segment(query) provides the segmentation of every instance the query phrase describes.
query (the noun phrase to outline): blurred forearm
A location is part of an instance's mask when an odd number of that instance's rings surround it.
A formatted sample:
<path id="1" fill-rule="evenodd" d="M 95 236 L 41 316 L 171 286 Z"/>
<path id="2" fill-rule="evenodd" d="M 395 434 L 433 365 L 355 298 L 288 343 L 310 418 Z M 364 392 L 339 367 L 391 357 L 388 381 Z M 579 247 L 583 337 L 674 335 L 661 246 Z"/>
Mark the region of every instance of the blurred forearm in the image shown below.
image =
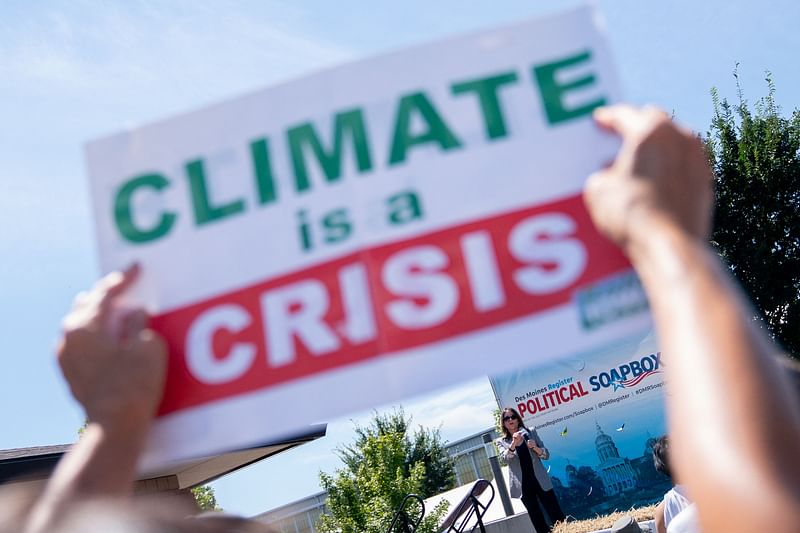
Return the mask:
<path id="1" fill-rule="evenodd" d="M 657 326 L 668 381 L 667 404 L 670 432 L 674 443 L 674 463 L 680 479 L 688 485 L 698 503 L 702 522 L 712 532 L 724 522 L 729 531 L 754 531 L 766 527 L 770 520 L 789 519 L 774 525 L 800 524 L 800 464 L 797 460 L 797 447 L 800 440 L 800 414 L 787 378 L 773 360 L 776 348 L 751 320 L 752 312 L 716 255 L 705 243 L 663 220 L 646 226 L 647 234 L 632 240 L 628 251 L 648 293 Z M 764 511 L 744 515 L 729 512 L 741 505 Z"/>
<path id="2" fill-rule="evenodd" d="M 89 423 L 81 438 L 59 463 L 47 485 L 45 492 L 32 510 L 27 530 L 31 532 L 49 531 L 64 517 L 71 505 L 78 501 L 97 498 L 112 498 L 125 497 L 131 494 L 136 474 L 136 465 L 146 439 L 149 423 L 129 420 L 116 423 Z"/>

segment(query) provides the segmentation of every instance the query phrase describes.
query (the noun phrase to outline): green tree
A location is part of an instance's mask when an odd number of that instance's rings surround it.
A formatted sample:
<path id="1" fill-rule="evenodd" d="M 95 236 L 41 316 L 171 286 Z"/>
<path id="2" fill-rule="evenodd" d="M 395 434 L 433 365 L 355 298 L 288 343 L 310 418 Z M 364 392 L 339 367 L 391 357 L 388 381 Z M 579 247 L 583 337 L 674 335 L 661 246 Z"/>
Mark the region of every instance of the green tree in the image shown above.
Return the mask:
<path id="1" fill-rule="evenodd" d="M 321 517 L 317 528 L 322 532 L 361 533 L 385 532 L 406 494 L 417 494 L 423 499 L 452 487 L 454 478 L 453 465 L 444 448 L 437 430 L 427 430 L 420 427 L 411 435 L 410 420 L 401 409 L 387 414 L 375 413 L 368 427 L 356 426 L 354 443 L 336 450 L 345 466 L 332 474 L 320 473 L 321 484 L 328 494 L 327 506 L 330 513 Z M 433 533 L 446 512 L 445 502 L 428 511 L 418 529 L 421 533 Z M 411 505 L 409 515 L 418 516 L 419 510 Z"/>
<path id="2" fill-rule="evenodd" d="M 502 410 L 497 406 L 492 412 L 493 416 L 495 430 L 501 439 L 505 437 L 503 424 L 502 419 Z M 503 450 L 496 440 L 493 443 L 497 452 L 499 462 L 503 465 L 508 465 L 504 457 Z"/>
<path id="3" fill-rule="evenodd" d="M 213 487 L 209 485 L 203 485 L 192 488 L 191 491 L 199 508 L 204 511 L 221 511 L 222 509 L 217 503 Z"/>
<path id="4" fill-rule="evenodd" d="M 351 473 L 355 473 L 364 458 L 364 448 L 369 438 L 390 435 L 397 436 L 403 443 L 405 454 L 403 465 L 404 476 L 410 476 L 411 468 L 418 462 L 422 462 L 425 468 L 426 474 L 422 490 L 419 495 L 426 498 L 452 488 L 455 480 L 454 465 L 444 447 L 438 429 L 426 429 L 420 426 L 411 434 L 411 417 L 406 417 L 402 408 L 389 413 L 374 413 L 369 425 L 365 427 L 356 425 L 354 429 L 356 437 L 353 444 L 337 448 L 337 454 Z"/>
<path id="5" fill-rule="evenodd" d="M 800 357 L 800 114 L 797 108 L 788 118 L 783 116 L 774 98 L 775 88 L 771 75 L 767 74 L 768 93 L 751 107 L 744 98 L 735 72 L 738 90 L 738 104 L 732 105 L 712 90 L 714 116 L 706 141 L 716 180 L 716 205 L 712 243 L 757 307 L 773 337 L 794 357 Z"/>

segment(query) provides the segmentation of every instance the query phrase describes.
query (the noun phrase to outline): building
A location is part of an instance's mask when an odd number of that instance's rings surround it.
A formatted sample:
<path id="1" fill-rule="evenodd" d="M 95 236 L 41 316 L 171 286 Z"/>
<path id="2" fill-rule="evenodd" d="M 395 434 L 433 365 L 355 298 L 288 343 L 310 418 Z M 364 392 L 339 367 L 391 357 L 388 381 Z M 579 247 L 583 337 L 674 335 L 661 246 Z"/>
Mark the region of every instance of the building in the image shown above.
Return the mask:
<path id="1" fill-rule="evenodd" d="M 134 490 L 138 494 L 167 493 L 182 493 L 194 487 L 208 483 L 235 471 L 326 435 L 326 424 L 319 424 L 290 437 L 269 442 L 260 446 L 177 463 L 142 475 L 136 482 Z M 55 445 L 35 447 L 0 450 L 0 485 L 17 485 L 40 484 L 47 480 L 61 458 L 72 445 Z"/>
<path id="2" fill-rule="evenodd" d="M 453 460 L 456 478 L 456 486 L 462 486 L 480 479 L 493 480 L 493 475 L 484 446 L 484 435 L 488 435 L 492 441 L 499 437 L 495 429 L 491 428 L 448 444 L 446 448 L 449 455 Z"/>
<path id="3" fill-rule="evenodd" d="M 324 490 L 315 494 L 302 499 L 271 510 L 257 516 L 253 518 L 268 524 L 281 533 L 316 533 L 316 524 L 321 514 L 329 512 L 326 506 L 327 494 Z"/>
<path id="4" fill-rule="evenodd" d="M 637 487 L 637 475 L 633 467 L 628 459 L 622 459 L 614 442 L 610 436 L 604 433 L 598 423 L 596 423 L 597 435 L 595 443 L 598 458 L 600 462 L 597 466 L 596 470 L 603 483 L 606 496 L 612 496 Z"/>
<path id="5" fill-rule="evenodd" d="M 499 437 L 495 429 L 491 428 L 447 444 L 446 449 L 449 455 L 453 459 L 456 481 L 456 486 L 462 486 L 473 482 L 478 479 L 493 480 L 493 475 L 484 445 L 484 435 L 488 435 L 491 441 Z M 327 493 L 323 491 L 280 507 L 271 510 L 253 517 L 270 525 L 281 533 L 317 533 L 315 525 L 320 516 L 327 511 L 325 504 Z"/>

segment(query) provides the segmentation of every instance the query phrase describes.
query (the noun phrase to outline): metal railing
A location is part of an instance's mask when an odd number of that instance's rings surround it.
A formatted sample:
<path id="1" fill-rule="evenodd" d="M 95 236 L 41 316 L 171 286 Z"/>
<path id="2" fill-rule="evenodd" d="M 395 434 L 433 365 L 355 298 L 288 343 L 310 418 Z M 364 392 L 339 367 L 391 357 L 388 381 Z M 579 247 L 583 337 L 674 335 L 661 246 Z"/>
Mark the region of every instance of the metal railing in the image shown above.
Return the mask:
<path id="1" fill-rule="evenodd" d="M 479 527 L 482 533 L 486 532 L 483 522 L 483 517 L 494 498 L 495 494 L 495 490 L 491 483 L 484 479 L 478 479 L 472 486 L 470 490 L 453 510 L 445 519 L 441 525 L 440 530 L 445 533 L 463 533 L 470 524 L 474 518 L 476 523 L 468 531 L 474 531 Z M 491 494 L 488 500 L 484 504 L 479 498 L 487 489 L 491 489 Z"/>
<path id="2" fill-rule="evenodd" d="M 402 501 L 396 512 L 390 525 L 386 533 L 414 533 L 425 515 L 425 504 L 421 497 L 415 494 L 408 494 Z M 415 501 L 419 506 L 419 513 L 416 519 L 412 519 L 409 515 L 406 507 L 409 501 Z"/>

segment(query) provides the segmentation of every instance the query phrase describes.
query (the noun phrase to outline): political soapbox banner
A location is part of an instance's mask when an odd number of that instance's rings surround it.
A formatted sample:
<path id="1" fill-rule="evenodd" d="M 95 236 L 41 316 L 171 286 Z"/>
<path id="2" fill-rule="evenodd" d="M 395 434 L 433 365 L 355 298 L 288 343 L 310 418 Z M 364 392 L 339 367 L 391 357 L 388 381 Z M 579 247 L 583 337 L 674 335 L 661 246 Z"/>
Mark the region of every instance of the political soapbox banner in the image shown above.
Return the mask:
<path id="1" fill-rule="evenodd" d="M 667 432 L 664 405 L 664 363 L 653 336 L 648 333 L 638 339 L 634 337 L 547 364 L 490 377 L 499 406 L 517 408 L 528 427 L 535 428 L 552 455 L 545 464 L 565 513 L 581 518 L 659 502 L 671 485 L 671 480 L 655 470 L 652 455 L 654 440 Z M 531 346 L 532 359 L 536 358 L 536 346 Z"/>
<path id="2" fill-rule="evenodd" d="M 483 374 L 574 354 L 641 330 L 650 320 L 640 298 L 629 299 L 635 280 L 623 255 L 593 228 L 580 197 L 585 177 L 615 156 L 617 141 L 593 126 L 591 110 L 620 99 L 608 46 L 592 10 L 583 7 L 564 14 L 356 62 L 90 143 L 87 152 L 102 271 L 118 269 L 138 260 L 144 272 L 134 297 L 154 314 L 153 326 L 165 336 L 170 352 L 166 389 L 145 460 L 145 465 L 262 443 L 333 417 Z"/>

